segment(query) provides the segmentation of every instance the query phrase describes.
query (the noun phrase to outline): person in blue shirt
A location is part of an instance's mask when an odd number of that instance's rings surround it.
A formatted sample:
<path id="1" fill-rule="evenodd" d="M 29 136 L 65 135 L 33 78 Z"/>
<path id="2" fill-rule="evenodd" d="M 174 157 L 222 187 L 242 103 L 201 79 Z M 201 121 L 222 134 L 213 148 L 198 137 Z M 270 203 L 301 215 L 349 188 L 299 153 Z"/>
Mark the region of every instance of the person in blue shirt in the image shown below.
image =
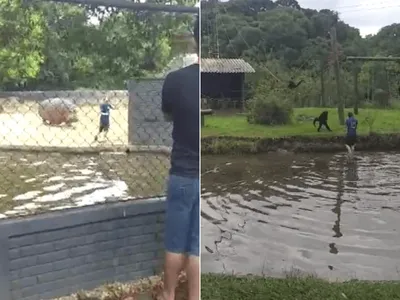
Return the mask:
<path id="1" fill-rule="evenodd" d="M 105 103 L 101 104 L 100 107 L 100 120 L 99 131 L 97 135 L 95 137 L 95 141 L 97 141 L 99 136 L 103 131 L 105 139 L 107 137 L 107 133 L 109 129 L 110 125 L 110 110 L 113 109 L 112 105 L 106 99 Z"/>
<path id="2" fill-rule="evenodd" d="M 349 156 L 352 156 L 354 152 L 357 139 L 357 131 L 358 123 L 357 119 L 353 116 L 353 113 L 349 112 L 348 117 L 346 121 L 346 127 L 347 133 L 345 139 L 345 144 L 349 154 Z"/>

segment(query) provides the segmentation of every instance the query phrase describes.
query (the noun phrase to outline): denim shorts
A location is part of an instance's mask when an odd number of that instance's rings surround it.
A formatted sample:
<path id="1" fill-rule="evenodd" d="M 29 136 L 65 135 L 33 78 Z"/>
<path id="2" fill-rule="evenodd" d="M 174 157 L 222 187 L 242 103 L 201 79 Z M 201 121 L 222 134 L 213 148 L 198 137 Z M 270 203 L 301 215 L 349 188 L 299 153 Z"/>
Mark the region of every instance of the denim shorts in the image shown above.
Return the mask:
<path id="1" fill-rule="evenodd" d="M 166 208 L 165 248 L 167 252 L 199 256 L 199 245 L 200 211 L 199 207 L 200 203 L 199 178 L 192 178 L 170 175 L 168 182 Z"/>

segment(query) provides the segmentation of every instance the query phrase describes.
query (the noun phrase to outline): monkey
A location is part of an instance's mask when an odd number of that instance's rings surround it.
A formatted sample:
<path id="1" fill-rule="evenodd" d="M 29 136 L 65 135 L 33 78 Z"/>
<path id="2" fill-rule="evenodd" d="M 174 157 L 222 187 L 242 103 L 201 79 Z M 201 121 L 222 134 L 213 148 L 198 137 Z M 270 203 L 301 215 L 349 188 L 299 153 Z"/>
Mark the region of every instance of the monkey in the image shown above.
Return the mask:
<path id="1" fill-rule="evenodd" d="M 319 124 L 319 126 L 317 130 L 319 132 L 324 124 L 324 126 L 325 126 L 328 131 L 332 131 L 329 126 L 327 122 L 328 120 L 328 111 L 323 111 L 320 115 L 320 116 L 314 119 L 313 124 L 315 128 L 317 121 Z"/>
<path id="2" fill-rule="evenodd" d="M 303 81 L 304 83 L 304 80 L 301 80 L 296 84 L 292 78 L 290 81 L 289 79 L 288 86 L 286 86 L 290 89 L 294 89 L 298 87 Z"/>

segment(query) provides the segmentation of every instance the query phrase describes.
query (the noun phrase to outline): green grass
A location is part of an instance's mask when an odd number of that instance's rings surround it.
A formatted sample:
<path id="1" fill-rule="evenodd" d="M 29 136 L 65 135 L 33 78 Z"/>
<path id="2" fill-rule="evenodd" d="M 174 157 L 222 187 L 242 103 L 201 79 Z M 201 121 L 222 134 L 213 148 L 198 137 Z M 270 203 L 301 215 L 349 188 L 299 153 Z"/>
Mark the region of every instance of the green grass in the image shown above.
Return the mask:
<path id="1" fill-rule="evenodd" d="M 205 274 L 202 275 L 201 290 L 202 288 L 201 296 L 202 300 L 367 300 L 400 299 L 400 282 L 377 282 L 357 281 L 355 280 L 343 283 L 332 283 L 313 277 L 289 277 L 285 279 L 268 278 L 248 276 L 244 277 Z"/>
<path id="2" fill-rule="evenodd" d="M 218 114 L 210 116 L 205 116 L 205 125 L 202 129 L 202 137 L 213 136 L 230 136 L 275 138 L 275 137 L 315 135 L 322 136 L 343 135 L 345 131 L 344 127 L 339 124 L 337 110 L 333 108 L 332 109 L 320 108 L 296 108 L 294 114 L 292 124 L 281 126 L 268 126 L 248 124 L 246 116 L 238 115 L 223 116 Z M 400 110 L 366 109 L 360 109 L 359 113 L 356 117 L 359 121 L 359 127 L 358 131 L 361 135 L 369 133 L 369 127 L 365 120 L 369 115 L 375 119 L 371 130 L 376 133 L 393 133 L 400 132 Z M 318 116 L 324 110 L 329 110 L 329 118 L 328 122 L 333 132 L 322 131 L 318 133 L 313 126 L 312 121 L 297 121 L 298 116 L 302 115 L 312 117 Z M 347 112 L 352 111 L 351 109 L 346 109 L 345 113 L 347 117 Z"/>

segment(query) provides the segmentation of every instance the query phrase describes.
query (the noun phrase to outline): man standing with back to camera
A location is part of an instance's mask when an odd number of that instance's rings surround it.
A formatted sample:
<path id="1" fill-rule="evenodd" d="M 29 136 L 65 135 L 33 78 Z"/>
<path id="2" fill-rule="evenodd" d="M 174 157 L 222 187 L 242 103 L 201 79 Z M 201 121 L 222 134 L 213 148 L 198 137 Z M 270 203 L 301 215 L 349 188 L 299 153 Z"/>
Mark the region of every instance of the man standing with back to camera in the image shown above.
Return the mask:
<path id="1" fill-rule="evenodd" d="M 199 115 L 200 111 L 199 78 L 200 66 L 196 63 L 168 74 L 164 82 L 162 90 L 162 110 L 166 119 L 173 122 L 173 129 L 172 133 L 173 143 L 167 191 L 165 231 L 165 246 L 166 250 L 164 266 L 164 288 L 160 300 L 174 300 L 178 277 L 182 269 L 187 272 L 189 300 L 199 300 L 200 289 L 199 246 L 200 211 L 199 206 L 200 202 L 199 179 Z M 199 48 L 199 20 L 197 15 L 194 28 L 194 35 L 197 53 Z"/>

